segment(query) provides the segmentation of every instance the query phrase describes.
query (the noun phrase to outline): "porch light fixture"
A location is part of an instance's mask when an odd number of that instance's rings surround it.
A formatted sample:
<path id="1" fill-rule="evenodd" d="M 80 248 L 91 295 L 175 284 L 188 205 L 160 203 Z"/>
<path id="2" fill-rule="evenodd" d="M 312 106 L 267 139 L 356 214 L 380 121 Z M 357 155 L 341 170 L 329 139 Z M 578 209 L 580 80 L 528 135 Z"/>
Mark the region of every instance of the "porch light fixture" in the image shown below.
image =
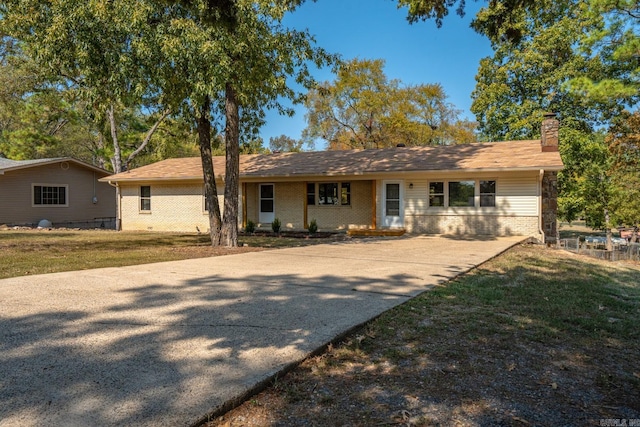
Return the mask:
<path id="1" fill-rule="evenodd" d="M 409 186 L 410 189 L 413 189 L 413 183 L 410 183 Z"/>

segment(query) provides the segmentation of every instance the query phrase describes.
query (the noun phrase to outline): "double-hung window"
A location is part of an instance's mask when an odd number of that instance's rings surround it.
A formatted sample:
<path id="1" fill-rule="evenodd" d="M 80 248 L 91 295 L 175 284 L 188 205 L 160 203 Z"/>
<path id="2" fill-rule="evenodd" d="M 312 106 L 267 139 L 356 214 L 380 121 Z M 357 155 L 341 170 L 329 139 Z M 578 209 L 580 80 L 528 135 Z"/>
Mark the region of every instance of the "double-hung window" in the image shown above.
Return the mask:
<path id="1" fill-rule="evenodd" d="M 315 193 L 315 188 L 316 184 L 314 183 L 307 183 L 307 205 L 314 205 L 316 204 Z"/>
<path id="2" fill-rule="evenodd" d="M 429 206 L 434 207 L 444 207 L 445 205 L 444 182 L 429 182 Z"/>
<path id="3" fill-rule="evenodd" d="M 51 206 L 68 207 L 68 185 L 63 185 L 32 184 L 33 194 L 33 206 Z"/>
<path id="4" fill-rule="evenodd" d="M 496 181 L 484 180 L 480 180 L 480 207 L 496 207 Z"/>
<path id="5" fill-rule="evenodd" d="M 341 205 L 350 205 L 351 203 L 351 196 L 350 183 L 346 182 L 342 182 L 344 183 L 341 183 Z"/>
<path id="6" fill-rule="evenodd" d="M 140 211 L 146 212 L 150 212 L 151 210 L 151 187 L 149 186 L 141 186 L 140 189 Z"/>

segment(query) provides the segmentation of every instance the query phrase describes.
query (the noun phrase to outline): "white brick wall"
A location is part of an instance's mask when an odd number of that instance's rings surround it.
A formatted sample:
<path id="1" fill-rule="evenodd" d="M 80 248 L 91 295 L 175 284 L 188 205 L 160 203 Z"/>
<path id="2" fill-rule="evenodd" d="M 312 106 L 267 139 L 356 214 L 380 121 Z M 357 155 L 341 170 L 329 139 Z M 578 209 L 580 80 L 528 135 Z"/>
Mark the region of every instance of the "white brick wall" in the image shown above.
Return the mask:
<path id="1" fill-rule="evenodd" d="M 183 184 L 179 185 L 151 185 L 151 212 L 139 211 L 139 185 L 122 187 L 122 229 L 184 232 L 209 231 L 208 215 L 204 210 L 203 190 L 201 184 Z M 406 187 L 404 228 L 410 233 L 444 234 L 513 235 L 538 235 L 538 216 L 506 212 L 489 213 L 480 211 L 431 213 L 427 210 L 414 208 L 423 205 L 427 200 L 418 198 L 418 191 L 426 186 L 415 184 L 411 190 Z M 351 181 L 351 206 L 308 206 L 307 221 L 315 219 L 320 230 L 329 230 L 359 228 L 372 228 L 373 187 L 376 181 Z M 306 197 L 306 186 L 304 182 L 289 183 L 275 183 L 275 215 L 281 220 L 283 229 L 304 230 L 304 201 Z M 247 219 L 258 223 L 258 184 L 249 182 L 246 186 Z M 377 228 L 382 228 L 381 215 L 382 185 L 377 181 Z M 223 187 L 218 187 L 219 201 L 223 205 Z M 270 229 L 270 224 L 262 224 L 263 228 Z"/>
<path id="2" fill-rule="evenodd" d="M 417 215 L 405 217 L 405 227 L 409 233 L 444 234 L 450 234 L 461 235 L 465 234 L 488 235 L 520 235 L 527 236 L 539 234 L 537 217 L 525 216 L 470 215 L 439 215 L 437 216 Z"/>
<path id="3" fill-rule="evenodd" d="M 183 184 L 181 185 L 151 185 L 151 210 L 147 212 L 139 210 L 139 192 L 140 186 L 126 186 L 121 188 L 122 200 L 122 230 L 142 230 L 188 232 L 207 232 L 209 228 L 208 214 L 204 209 L 203 185 L 195 185 Z M 224 188 L 218 187 L 219 201 L 222 209 Z"/>

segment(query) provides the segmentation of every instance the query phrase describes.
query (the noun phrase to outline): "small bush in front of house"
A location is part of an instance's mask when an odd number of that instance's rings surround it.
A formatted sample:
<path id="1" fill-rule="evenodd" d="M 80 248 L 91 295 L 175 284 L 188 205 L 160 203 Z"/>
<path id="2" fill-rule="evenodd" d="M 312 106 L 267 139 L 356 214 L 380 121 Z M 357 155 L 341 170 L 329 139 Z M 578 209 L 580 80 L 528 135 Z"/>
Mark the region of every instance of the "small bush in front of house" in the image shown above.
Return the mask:
<path id="1" fill-rule="evenodd" d="M 281 227 L 281 223 L 279 219 L 280 218 L 275 218 L 271 224 L 273 232 L 277 234 L 280 232 Z"/>
<path id="2" fill-rule="evenodd" d="M 256 225 L 252 220 L 248 220 L 245 227 L 245 232 L 248 233 L 253 234 L 255 231 Z"/>
<path id="3" fill-rule="evenodd" d="M 318 228 L 317 223 L 315 219 L 312 219 L 309 224 L 308 230 L 310 234 L 315 234 L 318 230 Z"/>

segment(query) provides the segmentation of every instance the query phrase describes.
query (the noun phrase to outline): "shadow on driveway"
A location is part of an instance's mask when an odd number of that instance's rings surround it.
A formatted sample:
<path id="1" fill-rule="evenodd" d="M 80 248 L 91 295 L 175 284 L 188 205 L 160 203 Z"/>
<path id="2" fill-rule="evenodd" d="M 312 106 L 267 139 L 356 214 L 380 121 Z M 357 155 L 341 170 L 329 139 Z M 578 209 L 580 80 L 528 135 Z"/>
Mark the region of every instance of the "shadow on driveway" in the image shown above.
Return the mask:
<path id="1" fill-rule="evenodd" d="M 482 249 L 481 243 L 460 242 L 460 248 L 451 248 L 451 241 L 414 238 L 353 244 L 338 244 L 242 254 L 223 257 L 7 279 L 0 282 L 0 426 L 146 425 L 151 426 L 191 425 L 210 412 L 278 373 L 357 325 L 462 272 L 516 243 L 515 239 L 505 239 Z M 443 246 L 455 251 L 444 257 Z"/>

